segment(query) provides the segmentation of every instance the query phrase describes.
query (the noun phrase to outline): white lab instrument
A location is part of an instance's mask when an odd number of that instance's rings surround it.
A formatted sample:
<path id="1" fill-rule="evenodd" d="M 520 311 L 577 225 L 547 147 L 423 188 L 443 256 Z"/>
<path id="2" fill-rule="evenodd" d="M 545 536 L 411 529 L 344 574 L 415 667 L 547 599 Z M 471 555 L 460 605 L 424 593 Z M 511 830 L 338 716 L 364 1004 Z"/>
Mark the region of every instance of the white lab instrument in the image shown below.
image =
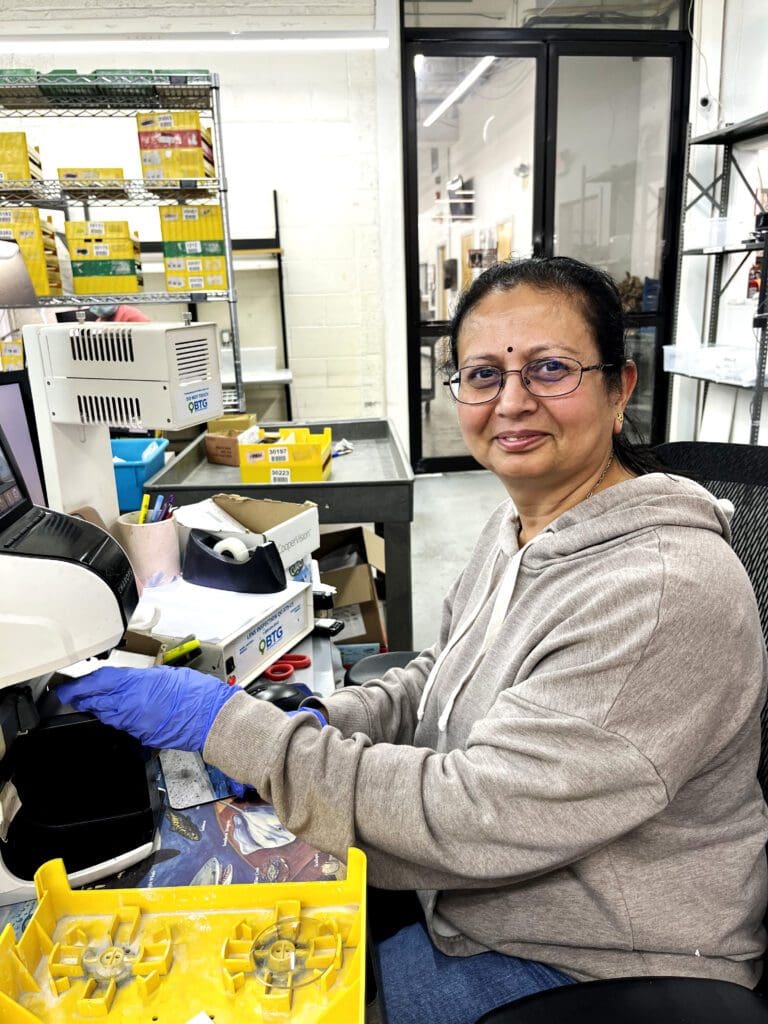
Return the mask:
<path id="1" fill-rule="evenodd" d="M 93 323 L 28 326 L 23 333 L 49 505 L 65 513 L 92 506 L 110 529 L 118 513 L 109 436 L 109 428 L 143 431 L 152 429 L 179 430 L 219 416 L 223 410 L 216 325 L 210 323 Z"/>
<path id="2" fill-rule="evenodd" d="M 146 759 L 139 743 L 124 733 L 104 726 L 91 716 L 67 712 L 47 689 L 49 671 L 110 650 L 120 641 L 138 600 L 133 571 L 120 545 L 100 527 L 65 513 L 92 507 L 109 529 L 119 514 L 109 435 L 110 428 L 179 430 L 220 415 L 223 409 L 215 325 L 184 323 L 82 323 L 26 326 L 24 338 L 49 508 L 34 506 L 0 430 L 0 726 L 0 905 L 34 897 L 33 873 L 44 860 L 62 856 L 74 885 L 82 885 L 124 869 L 147 856 L 154 846 L 156 793 L 148 781 Z"/>
<path id="3" fill-rule="evenodd" d="M 152 852 L 154 835 L 152 798 L 141 749 L 131 737 L 103 726 L 90 716 L 63 713 L 60 704 L 46 691 L 47 673 L 84 657 L 106 653 L 119 642 L 138 601 L 135 579 L 123 550 L 107 532 L 84 520 L 33 505 L 20 472 L 0 430 L 0 670 L 0 905 L 34 897 L 33 870 L 52 856 L 63 856 L 74 885 L 81 885 L 121 870 Z"/>

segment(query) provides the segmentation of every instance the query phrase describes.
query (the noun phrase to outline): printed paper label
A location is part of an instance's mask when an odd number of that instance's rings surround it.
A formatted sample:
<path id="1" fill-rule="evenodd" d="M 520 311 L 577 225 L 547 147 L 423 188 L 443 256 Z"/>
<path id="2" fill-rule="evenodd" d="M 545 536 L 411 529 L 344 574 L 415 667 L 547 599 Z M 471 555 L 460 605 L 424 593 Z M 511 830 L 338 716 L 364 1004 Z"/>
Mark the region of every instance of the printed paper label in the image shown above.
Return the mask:
<path id="1" fill-rule="evenodd" d="M 289 452 L 287 447 L 270 447 L 268 450 L 268 460 L 272 463 L 285 463 L 289 461 Z"/>
<path id="2" fill-rule="evenodd" d="M 282 469 L 272 468 L 270 472 L 270 479 L 272 483 L 291 482 L 291 471 L 288 469 Z"/>

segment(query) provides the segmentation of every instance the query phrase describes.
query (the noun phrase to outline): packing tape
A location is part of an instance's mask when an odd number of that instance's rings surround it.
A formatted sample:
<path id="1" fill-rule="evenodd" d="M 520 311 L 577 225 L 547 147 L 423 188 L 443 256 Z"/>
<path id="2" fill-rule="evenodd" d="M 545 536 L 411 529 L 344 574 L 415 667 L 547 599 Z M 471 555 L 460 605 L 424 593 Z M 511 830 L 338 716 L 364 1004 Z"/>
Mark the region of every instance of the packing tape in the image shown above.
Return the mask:
<path id="1" fill-rule="evenodd" d="M 218 541 L 213 548 L 214 553 L 221 555 L 229 555 L 234 561 L 242 563 L 249 559 L 249 551 L 246 545 L 240 540 L 230 537 Z"/>

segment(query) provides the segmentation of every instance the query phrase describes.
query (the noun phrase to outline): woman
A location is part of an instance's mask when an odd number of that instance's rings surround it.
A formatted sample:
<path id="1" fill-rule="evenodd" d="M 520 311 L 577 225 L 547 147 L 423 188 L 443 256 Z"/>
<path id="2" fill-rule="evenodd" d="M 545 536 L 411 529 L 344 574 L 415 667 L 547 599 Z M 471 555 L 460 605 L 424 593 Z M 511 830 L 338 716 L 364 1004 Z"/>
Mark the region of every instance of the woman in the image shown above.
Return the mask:
<path id="1" fill-rule="evenodd" d="M 341 856 L 353 843 L 366 851 L 373 886 L 418 890 L 426 921 L 403 929 L 379 947 L 383 994 L 390 1024 L 431 1021 L 465 1024 L 512 998 L 576 979 L 652 974 L 698 975 L 755 985 L 764 941 L 766 811 L 755 775 L 767 662 L 754 596 L 742 567 L 728 546 L 729 525 L 715 498 L 694 483 L 652 471 L 622 438 L 624 410 L 636 382 L 636 367 L 625 358 L 620 301 L 610 277 L 573 260 L 554 257 L 501 264 L 482 274 L 459 303 L 451 328 L 455 370 L 449 382 L 469 452 L 502 481 L 511 497 L 494 512 L 445 602 L 439 640 L 407 666 L 361 688 L 346 689 L 323 702 L 330 729 L 304 713 L 288 719 L 278 709 L 191 672 L 192 695 L 167 668 L 127 677 L 104 670 L 61 688 L 61 696 L 156 745 L 187 745 L 270 800 L 284 825 L 314 846 Z M 147 723 L 148 674 L 159 724 Z"/>

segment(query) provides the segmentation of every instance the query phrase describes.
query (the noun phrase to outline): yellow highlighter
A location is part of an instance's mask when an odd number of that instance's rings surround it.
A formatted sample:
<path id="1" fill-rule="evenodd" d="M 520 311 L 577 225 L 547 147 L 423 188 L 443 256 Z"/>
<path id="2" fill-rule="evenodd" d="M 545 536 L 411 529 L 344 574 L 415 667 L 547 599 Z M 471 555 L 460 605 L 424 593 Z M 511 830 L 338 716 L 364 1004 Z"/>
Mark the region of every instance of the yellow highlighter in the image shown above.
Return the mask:
<path id="1" fill-rule="evenodd" d="M 148 493 L 143 496 L 141 507 L 138 516 L 138 524 L 145 524 L 149 508 L 150 496 Z"/>

